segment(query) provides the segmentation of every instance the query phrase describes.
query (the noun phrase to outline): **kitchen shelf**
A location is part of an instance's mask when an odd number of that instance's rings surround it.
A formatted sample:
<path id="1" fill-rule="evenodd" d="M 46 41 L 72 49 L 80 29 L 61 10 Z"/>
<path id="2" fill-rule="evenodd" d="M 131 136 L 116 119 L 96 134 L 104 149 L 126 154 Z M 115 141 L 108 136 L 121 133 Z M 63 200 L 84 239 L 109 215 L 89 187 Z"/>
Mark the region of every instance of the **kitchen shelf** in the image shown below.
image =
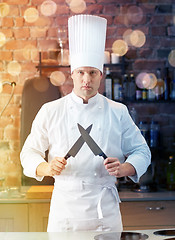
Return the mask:
<path id="1" fill-rule="evenodd" d="M 162 103 L 160 104 L 165 103 L 166 104 L 175 103 L 175 100 L 124 100 L 120 102 L 127 104 L 131 103 L 142 104 L 154 104 L 152 103 L 157 104 Z"/>
<path id="2" fill-rule="evenodd" d="M 63 65 L 47 64 L 47 65 L 42 63 L 41 52 L 39 52 L 39 64 L 35 67 L 39 70 L 40 74 L 41 77 L 42 73 L 42 69 L 46 69 L 53 68 L 57 69 L 60 68 L 68 68 L 71 66 L 69 65 Z M 123 55 L 120 59 L 120 63 L 114 64 L 104 64 L 104 68 L 105 68 L 109 67 L 111 70 L 111 72 L 115 72 L 116 71 L 114 70 L 118 68 L 121 69 L 121 74 L 124 75 L 125 73 L 125 69 L 126 65 L 125 58 Z"/>

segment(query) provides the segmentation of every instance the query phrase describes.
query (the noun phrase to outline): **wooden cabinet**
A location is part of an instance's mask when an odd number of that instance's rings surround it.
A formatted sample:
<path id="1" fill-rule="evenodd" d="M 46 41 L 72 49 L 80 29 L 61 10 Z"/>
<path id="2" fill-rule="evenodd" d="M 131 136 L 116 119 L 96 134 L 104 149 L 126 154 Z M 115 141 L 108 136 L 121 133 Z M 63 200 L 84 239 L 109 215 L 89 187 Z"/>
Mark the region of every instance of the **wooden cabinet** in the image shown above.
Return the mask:
<path id="1" fill-rule="evenodd" d="M 124 229 L 125 230 L 150 229 L 175 227 L 175 201 L 148 201 L 138 202 L 134 201 L 136 202 L 122 202 L 121 205 L 121 212 L 123 221 Z"/>
<path id="2" fill-rule="evenodd" d="M 136 230 L 170 228 L 175 228 L 175 201 L 123 201 L 121 204 L 121 211 L 123 222 L 124 230 Z M 32 202 L 27 203 L 0 203 L 0 232 L 46 232 L 50 207 L 50 202 Z"/>
<path id="3" fill-rule="evenodd" d="M 18 204 L 14 203 L 16 204 L 0 204 L 0 232 L 27 232 L 28 230 L 28 204 Z"/>
<path id="4" fill-rule="evenodd" d="M 50 204 L 48 203 L 29 203 L 29 232 L 45 232 L 47 231 L 48 215 L 49 217 Z"/>

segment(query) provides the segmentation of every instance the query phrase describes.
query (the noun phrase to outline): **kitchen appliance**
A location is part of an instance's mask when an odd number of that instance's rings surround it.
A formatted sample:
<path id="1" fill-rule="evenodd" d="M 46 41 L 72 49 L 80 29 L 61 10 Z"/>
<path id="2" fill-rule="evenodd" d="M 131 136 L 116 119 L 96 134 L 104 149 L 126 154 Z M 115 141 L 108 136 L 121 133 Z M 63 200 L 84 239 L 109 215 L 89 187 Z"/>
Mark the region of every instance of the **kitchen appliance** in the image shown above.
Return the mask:
<path id="1" fill-rule="evenodd" d="M 111 233 L 108 233 L 100 234 L 94 237 L 95 240 L 144 240 L 148 239 L 149 236 L 147 234 L 135 232 L 123 232 L 121 233 L 115 232 Z"/>
<path id="2" fill-rule="evenodd" d="M 166 236 L 174 236 L 174 240 L 175 238 L 175 229 L 169 229 L 167 230 L 159 230 L 154 232 L 155 235 Z"/>

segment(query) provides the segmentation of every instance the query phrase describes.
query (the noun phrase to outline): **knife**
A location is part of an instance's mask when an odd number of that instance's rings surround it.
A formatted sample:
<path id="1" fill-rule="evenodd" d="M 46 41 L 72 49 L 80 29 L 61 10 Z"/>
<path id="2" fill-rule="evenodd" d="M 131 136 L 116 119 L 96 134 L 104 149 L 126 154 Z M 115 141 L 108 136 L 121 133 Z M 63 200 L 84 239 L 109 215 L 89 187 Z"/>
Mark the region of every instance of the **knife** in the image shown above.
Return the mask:
<path id="1" fill-rule="evenodd" d="M 71 148 L 65 156 L 64 158 L 67 160 L 68 158 L 72 156 L 73 157 L 75 157 L 78 152 L 84 143 L 85 142 L 82 136 L 81 135 Z M 90 133 L 92 127 L 92 123 L 85 131 L 87 131 L 87 134 Z"/>
<path id="2" fill-rule="evenodd" d="M 89 147 L 94 154 L 94 155 L 98 155 L 103 157 L 105 159 L 107 158 L 106 154 L 105 154 L 93 139 L 85 129 L 79 124 L 78 123 L 78 127 L 82 137 Z"/>

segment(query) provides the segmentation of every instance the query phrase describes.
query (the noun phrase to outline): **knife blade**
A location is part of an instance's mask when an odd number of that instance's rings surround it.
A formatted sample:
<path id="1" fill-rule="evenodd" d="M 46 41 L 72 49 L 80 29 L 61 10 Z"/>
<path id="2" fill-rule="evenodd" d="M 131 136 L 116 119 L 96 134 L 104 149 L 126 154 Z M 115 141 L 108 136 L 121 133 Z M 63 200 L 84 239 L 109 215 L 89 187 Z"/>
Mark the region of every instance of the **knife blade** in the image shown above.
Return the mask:
<path id="1" fill-rule="evenodd" d="M 72 156 L 73 157 L 75 157 L 78 152 L 84 143 L 85 142 L 82 136 L 81 135 L 71 148 L 65 156 L 64 158 L 67 160 L 68 158 Z M 90 133 L 92 127 L 92 123 L 85 131 L 87 131 L 87 133 Z"/>
<path id="2" fill-rule="evenodd" d="M 78 123 L 78 127 L 82 137 L 89 147 L 94 154 L 94 155 L 98 155 L 103 157 L 105 160 L 107 157 L 105 153 L 104 153 L 94 140 L 84 128 L 79 124 Z"/>

